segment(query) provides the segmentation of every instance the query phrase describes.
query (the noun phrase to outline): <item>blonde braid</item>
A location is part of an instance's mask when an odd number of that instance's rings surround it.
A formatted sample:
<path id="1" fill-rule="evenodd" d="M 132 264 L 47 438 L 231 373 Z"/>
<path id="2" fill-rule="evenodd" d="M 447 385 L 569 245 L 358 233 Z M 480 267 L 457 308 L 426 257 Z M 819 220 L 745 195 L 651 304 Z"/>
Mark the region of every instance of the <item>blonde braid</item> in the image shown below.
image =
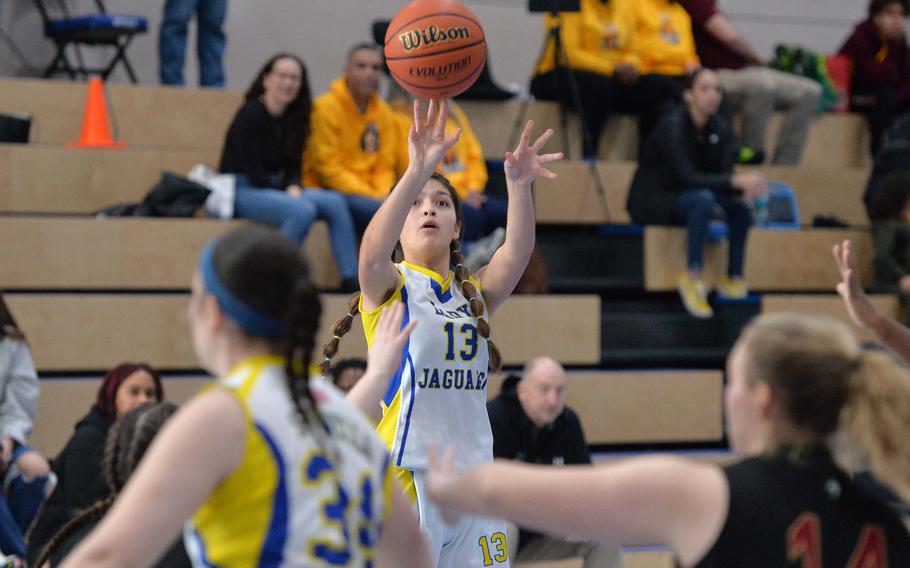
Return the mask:
<path id="1" fill-rule="evenodd" d="M 472 282 L 470 274 L 464 262 L 457 239 L 450 244 L 450 250 L 452 261 L 455 265 L 455 278 L 459 285 L 463 294 L 468 300 L 472 315 L 477 319 L 477 331 L 487 341 L 489 356 L 489 367 L 492 372 L 500 372 L 502 364 L 502 357 L 500 351 L 490 337 L 491 333 L 490 325 L 483 316 L 484 310 L 484 304 L 482 294 Z"/>
<path id="2" fill-rule="evenodd" d="M 359 305 L 361 294 L 359 291 L 353 294 L 348 303 L 348 312 L 333 325 L 332 330 L 332 338 L 323 345 L 323 355 L 324 359 L 320 365 L 320 369 L 323 374 L 328 373 L 332 360 L 338 352 L 341 338 L 351 330 L 354 319 L 359 313 Z"/>

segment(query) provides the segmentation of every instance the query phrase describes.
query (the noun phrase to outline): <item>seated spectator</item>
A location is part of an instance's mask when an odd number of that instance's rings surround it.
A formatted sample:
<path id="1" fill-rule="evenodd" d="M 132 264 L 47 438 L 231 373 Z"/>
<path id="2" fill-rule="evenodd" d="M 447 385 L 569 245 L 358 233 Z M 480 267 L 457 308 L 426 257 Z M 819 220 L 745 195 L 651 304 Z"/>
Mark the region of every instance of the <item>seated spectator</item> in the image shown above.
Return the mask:
<path id="1" fill-rule="evenodd" d="M 333 384 L 340 390 L 347 393 L 354 387 L 367 370 L 367 363 L 364 359 L 358 358 L 350 358 L 338 361 L 331 369 L 331 379 Z"/>
<path id="2" fill-rule="evenodd" d="M 332 83 L 330 91 L 317 98 L 313 106 L 312 132 L 304 162 L 304 178 L 307 184 L 330 188 L 345 195 L 358 230 L 363 231 L 396 181 L 395 168 L 397 156 L 398 126 L 394 111 L 377 94 L 383 66 L 381 46 L 364 42 L 350 49 L 343 76 Z"/>
<path id="3" fill-rule="evenodd" d="M 45 458 L 25 443 L 33 428 L 39 395 L 38 378 L 25 337 L 0 294 L 0 473 L 3 490 L 0 494 L 0 553 L 21 558 L 26 554 L 23 537 L 44 499 L 51 469 Z"/>
<path id="4" fill-rule="evenodd" d="M 105 486 L 104 497 L 92 503 L 58 531 L 42 549 L 34 566 L 52 568 L 61 564 L 68 553 L 91 532 L 111 506 L 142 458 L 152 441 L 168 419 L 178 410 L 173 403 L 159 402 L 138 405 L 120 416 L 110 429 L 103 446 L 105 458 L 100 476 Z M 159 568 L 191 568 L 191 563 L 183 545 L 181 537 L 155 565 Z"/>
<path id="5" fill-rule="evenodd" d="M 658 74 L 676 78 L 676 84 L 681 87 L 684 79 L 701 65 L 696 52 L 691 19 L 683 7 L 674 0 L 637 0 L 632 3 L 635 20 L 636 49 L 641 65 L 641 74 Z"/>
<path id="6" fill-rule="evenodd" d="M 493 434 L 494 457 L 531 463 L 558 466 L 572 464 L 591 464 L 591 458 L 579 419 L 575 412 L 565 405 L 566 372 L 558 362 L 548 357 L 539 357 L 527 362 L 521 379 L 510 377 L 503 383 L 500 395 L 486 404 Z M 510 563 L 565 559 L 580 556 L 585 558 L 584 568 L 622 568 L 623 558 L 618 547 L 592 542 L 573 542 L 554 536 L 543 534 L 520 528 L 509 522 L 507 539 Z"/>
<path id="7" fill-rule="evenodd" d="M 794 166 L 800 164 L 809 131 L 822 91 L 819 84 L 809 79 L 766 67 L 761 57 L 717 5 L 717 0 L 678 0 L 691 16 L 696 47 L 703 66 L 717 71 L 725 94 L 725 100 L 731 111 L 742 113 L 742 144 L 752 152 L 751 163 L 763 162 L 766 132 L 775 109 L 786 113 L 772 161 L 776 165 Z"/>
<path id="8" fill-rule="evenodd" d="M 549 31 L 560 24 L 560 36 L 565 59 L 562 63 L 573 70 L 590 140 L 590 147 L 583 136 L 583 153 L 588 156 L 596 156 L 602 131 L 612 113 L 617 112 L 638 115 L 640 148 L 659 119 L 663 105 L 677 96 L 678 88 L 668 77 L 655 73 L 643 73 L 640 58 L 635 45 L 636 39 L 635 0 L 581 0 L 581 12 L 561 14 L 557 19 L 550 15 L 545 18 L 545 28 L 548 32 L 546 49 L 539 63 L 531 85 L 531 91 L 535 97 L 545 100 L 557 100 L 570 107 L 573 103 L 567 75 L 557 69 L 555 43 L 549 38 Z"/>
<path id="9" fill-rule="evenodd" d="M 687 269 L 679 278 L 678 289 L 686 309 L 695 317 L 708 318 L 714 314 L 707 300 L 707 288 L 702 280 L 703 258 L 709 224 L 718 206 L 723 209 L 729 229 L 729 262 L 727 276 L 720 279 L 718 293 L 727 298 L 744 298 L 748 292 L 743 276 L 744 254 L 747 234 L 752 221 L 749 203 L 767 192 L 765 177 L 758 172 L 732 173 L 739 149 L 729 124 L 718 112 L 722 97 L 717 72 L 701 68 L 688 77 L 683 96 L 685 104 L 674 109 L 656 128 L 648 142 L 631 186 L 627 207 L 633 222 L 639 224 L 680 224 L 688 228 Z"/>
<path id="10" fill-rule="evenodd" d="M 472 273 L 489 262 L 493 254 L 504 241 L 508 204 L 505 199 L 485 194 L 488 174 L 483 150 L 463 110 L 455 102 L 450 102 L 445 134 L 450 135 L 460 128 L 462 133 L 455 145 L 447 154 L 436 170 L 447 178 L 455 188 L 462 201 L 464 220 L 461 249 L 466 258 L 464 263 Z M 398 155 L 396 173 L 400 178 L 408 166 L 408 148 L 407 139 L 413 119 L 413 97 L 397 88 L 389 102 L 396 113 L 399 129 Z"/>
<path id="11" fill-rule="evenodd" d="M 53 469 L 57 477 L 57 485 L 45 503 L 30 532 L 27 545 L 27 560 L 33 565 L 39 552 L 53 535 L 82 510 L 108 497 L 109 489 L 103 474 L 104 450 L 105 440 L 114 421 L 130 410 L 146 402 L 161 402 L 165 396 L 159 374 L 151 367 L 142 363 L 121 363 L 106 373 L 99 388 L 96 401 L 87 414 L 75 425 L 75 431 L 53 463 Z"/>
<path id="12" fill-rule="evenodd" d="M 893 173 L 884 179 L 872 205 L 871 214 L 874 249 L 874 290 L 879 293 L 899 294 L 904 314 L 903 320 L 907 323 L 910 307 L 910 221 L 910 173 Z"/>
<path id="13" fill-rule="evenodd" d="M 350 211 L 344 199 L 334 192 L 309 187 L 305 189 L 300 186 L 301 161 L 310 131 L 311 99 L 304 62 L 291 54 L 278 54 L 269 59 L 259 72 L 246 93 L 245 102 L 235 116 L 227 133 L 220 166 L 221 173 L 235 173 L 237 180 L 234 217 L 250 219 L 281 228 L 282 232 L 299 244 L 303 241 L 316 218 L 328 221 L 331 244 L 342 280 L 342 291 L 354 291 L 357 287 L 357 242 Z"/>
<path id="14" fill-rule="evenodd" d="M 905 31 L 910 4 L 907 0 L 872 0 L 869 5 L 868 19 L 858 24 L 838 52 L 852 58 L 853 66 L 851 106 L 853 110 L 864 114 L 869 124 L 870 136 L 870 147 L 873 157 L 877 154 L 885 132 L 898 114 L 907 109 L 910 102 L 910 53 L 905 35 Z"/>

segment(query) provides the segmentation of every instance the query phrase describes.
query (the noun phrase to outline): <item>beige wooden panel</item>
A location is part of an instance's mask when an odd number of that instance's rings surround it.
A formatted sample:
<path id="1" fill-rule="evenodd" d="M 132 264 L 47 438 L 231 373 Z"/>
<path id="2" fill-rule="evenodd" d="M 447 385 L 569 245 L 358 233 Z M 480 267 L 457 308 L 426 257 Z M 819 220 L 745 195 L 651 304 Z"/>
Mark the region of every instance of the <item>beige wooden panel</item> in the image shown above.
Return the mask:
<path id="1" fill-rule="evenodd" d="M 243 100 L 239 92 L 216 89 L 188 89 L 171 87 L 110 84 L 107 88 L 107 107 L 115 137 L 133 147 L 220 149 L 229 123 Z M 3 79 L 0 83 L 0 110 L 31 114 L 33 118 L 31 137 L 33 143 L 59 145 L 79 138 L 87 91 L 86 83 L 23 79 Z"/>
<path id="2" fill-rule="evenodd" d="M 190 343 L 185 313 L 189 294 L 7 294 L 6 299 L 28 337 L 37 368 L 41 371 L 101 370 L 110 367 L 112 360 L 144 360 L 161 369 L 187 369 L 199 367 Z M 599 298 L 594 296 L 518 296 L 506 303 L 493 321 L 493 330 L 507 364 L 520 365 L 533 356 L 547 353 L 569 364 L 598 363 L 600 344 L 599 323 L 600 319 Z M 313 361 L 320 362 L 322 344 L 329 339 L 331 326 L 346 312 L 347 295 L 325 295 L 322 320 Z M 353 329 L 344 339 L 339 357 L 366 356 L 366 345 L 359 317 Z"/>
<path id="3" fill-rule="evenodd" d="M 31 143 L 48 144 L 61 144 L 78 139 L 85 105 L 87 85 L 83 83 L 59 80 L 11 79 L 5 77 L 0 83 L 0 112 L 17 112 L 32 115 L 30 138 Z"/>
<path id="4" fill-rule="evenodd" d="M 186 314 L 189 294 L 146 295 L 114 294 L 97 295 L 93 294 L 7 294 L 6 300 L 28 338 L 36 366 L 41 371 L 104 370 L 122 360 L 146 361 L 160 369 L 182 369 L 199 368 L 190 342 Z"/>
<path id="5" fill-rule="evenodd" d="M 870 331 L 854 325 L 847 312 L 843 300 L 836 294 L 789 295 L 775 294 L 767 294 L 762 297 L 762 313 L 775 313 L 786 312 L 815 315 L 822 315 L 835 318 L 849 325 L 863 341 L 876 342 L 875 335 Z M 882 313 L 893 318 L 900 318 L 900 304 L 896 295 L 874 295 L 869 297 L 874 306 Z"/>
<path id="6" fill-rule="evenodd" d="M 831 252 L 833 245 L 847 239 L 852 239 L 863 283 L 868 286 L 872 278 L 871 262 L 873 255 L 871 239 L 867 231 L 818 229 L 814 230 L 789 231 L 750 230 L 746 253 L 745 277 L 751 289 L 758 291 L 825 291 L 833 289 L 839 277 Z M 674 290 L 679 276 L 685 268 L 686 256 L 686 232 L 683 228 L 648 226 L 645 231 L 644 248 L 645 270 L 645 289 L 651 291 Z M 713 285 L 727 265 L 727 246 L 725 242 L 718 245 L 707 245 L 705 259 L 705 280 Z"/>
<path id="7" fill-rule="evenodd" d="M 0 288 L 27 289 L 187 289 L 202 247 L 213 238 L 235 228 L 242 226 L 244 222 L 201 219 L 116 218 L 5 217 L 0 220 L 0 267 Z M 303 248 L 309 258 L 315 283 L 329 288 L 337 285 L 337 271 L 328 243 L 327 229 L 322 221 L 315 224 Z"/>
<path id="8" fill-rule="evenodd" d="M 159 180 L 163 171 L 184 175 L 198 162 L 217 168 L 218 152 L 214 150 L 136 150 L 79 150 L 48 146 L 20 145 L 0 145 L 0 212 L 57 213 L 92 213 L 115 203 L 141 201 Z"/>
<path id="9" fill-rule="evenodd" d="M 604 189 L 610 218 L 605 217 L 588 164 L 575 160 L 552 163 L 551 170 L 559 176 L 554 180 L 540 178 L 535 184 L 535 209 L 538 223 L 577 224 L 630 223 L 630 218 L 626 208 L 626 204 L 629 187 L 637 165 L 630 162 L 598 162 L 597 171 Z"/>
<path id="10" fill-rule="evenodd" d="M 718 371 L 655 371 L 569 372 L 566 387 L 566 402 L 579 416 L 589 444 L 719 441 L 723 435 L 722 391 L 723 387 L 722 374 Z M 492 377 L 489 386 L 489 396 L 495 396 L 501 385 L 501 377 Z"/>
<path id="11" fill-rule="evenodd" d="M 58 454 L 72 435 L 75 424 L 86 414 L 95 402 L 101 379 L 100 375 L 98 379 L 42 379 L 40 386 L 41 390 L 36 423 L 28 442 L 44 455 L 52 458 Z M 186 401 L 202 386 L 207 383 L 208 379 L 197 377 L 165 378 L 163 382 L 166 399 L 179 405 Z M 112 367 L 121 361 L 112 361 L 110 365 Z"/>
<path id="12" fill-rule="evenodd" d="M 865 167 L 871 165 L 868 142 L 868 129 L 865 121 L 861 115 L 852 113 L 827 113 L 815 119 L 810 129 L 805 151 L 800 165 L 816 168 Z M 780 125 L 784 116 L 780 112 L 773 119 L 767 140 L 766 152 L 769 159 L 773 157 Z"/>
<path id="13" fill-rule="evenodd" d="M 792 187 L 796 193 L 802 225 L 811 225 L 813 217 L 820 215 L 834 215 L 851 225 L 864 226 L 870 224 L 863 205 L 862 198 L 869 175 L 869 169 L 864 167 L 836 167 L 834 163 L 823 166 L 807 165 L 792 168 L 784 167 L 761 167 L 757 169 L 765 174 L 769 180 L 781 181 Z"/>
<path id="14" fill-rule="evenodd" d="M 640 551 L 630 550 L 623 553 L 625 568 L 675 568 L 674 556 L 670 552 L 658 551 Z M 557 561 L 523 562 L 514 564 L 515 568 L 583 568 L 584 563 L 583 558 L 579 557 Z"/>
<path id="15" fill-rule="evenodd" d="M 569 364 L 594 364 L 600 361 L 600 299 L 596 296 L 560 296 L 513 296 L 500 308 L 491 321 L 493 339 L 499 348 L 507 365 L 523 365 L 528 359 L 545 354 L 549 355 Z M 346 312 L 348 297 L 341 295 L 325 295 L 323 299 L 323 325 L 317 337 L 320 344 L 330 340 L 331 326 Z M 347 356 L 365 357 L 366 347 L 361 318 L 357 317 L 352 329 L 341 342 L 341 352 L 335 359 Z"/>
<path id="16" fill-rule="evenodd" d="M 111 111 L 116 117 L 119 127 L 119 135 L 122 140 L 137 147 L 214 149 L 220 151 L 230 122 L 242 103 L 242 96 L 240 92 L 217 89 L 188 89 L 175 87 L 153 86 L 138 87 L 126 84 L 111 84 L 109 88 Z"/>
<path id="17" fill-rule="evenodd" d="M 626 207 L 629 189 L 637 167 L 634 162 L 604 161 L 598 163 L 597 169 L 606 194 L 610 217 L 605 217 L 587 164 L 578 160 L 568 160 L 551 165 L 551 169 L 559 176 L 554 181 L 542 178 L 535 183 L 535 206 L 538 223 L 578 224 L 631 223 Z M 739 168 L 744 171 L 755 169 L 762 172 L 771 180 L 780 181 L 794 188 L 803 225 L 809 225 L 816 215 L 835 215 L 852 225 L 863 226 L 869 223 L 862 202 L 862 196 L 869 173 L 868 168 L 842 167 L 820 167 L 805 166 L 797 168 L 779 167 Z"/>

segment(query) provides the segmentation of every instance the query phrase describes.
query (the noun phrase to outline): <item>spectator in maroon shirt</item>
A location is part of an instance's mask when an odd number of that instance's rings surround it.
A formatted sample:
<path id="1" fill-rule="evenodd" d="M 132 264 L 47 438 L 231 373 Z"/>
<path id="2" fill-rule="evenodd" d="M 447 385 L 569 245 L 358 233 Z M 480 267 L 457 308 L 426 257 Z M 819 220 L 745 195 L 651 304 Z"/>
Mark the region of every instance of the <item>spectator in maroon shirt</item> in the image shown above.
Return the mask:
<path id="1" fill-rule="evenodd" d="M 697 51 L 703 66 L 718 71 L 725 94 L 725 100 L 732 111 L 742 113 L 742 145 L 758 153 L 764 148 L 767 127 L 775 110 L 783 110 L 786 114 L 772 161 L 776 165 L 798 165 L 802 157 L 809 129 L 821 95 L 821 87 L 814 81 L 768 68 L 753 47 L 717 6 L 716 0 L 678 0 L 691 16 Z"/>
<path id="2" fill-rule="evenodd" d="M 873 156 L 877 154 L 884 134 L 897 114 L 907 109 L 910 102 L 910 55 L 905 34 L 906 21 L 910 7 L 908 0 L 871 0 L 869 7 L 869 18 L 857 25 L 840 50 L 840 54 L 849 56 L 853 59 L 852 94 L 852 109 L 866 115 L 870 129 L 870 144 Z"/>

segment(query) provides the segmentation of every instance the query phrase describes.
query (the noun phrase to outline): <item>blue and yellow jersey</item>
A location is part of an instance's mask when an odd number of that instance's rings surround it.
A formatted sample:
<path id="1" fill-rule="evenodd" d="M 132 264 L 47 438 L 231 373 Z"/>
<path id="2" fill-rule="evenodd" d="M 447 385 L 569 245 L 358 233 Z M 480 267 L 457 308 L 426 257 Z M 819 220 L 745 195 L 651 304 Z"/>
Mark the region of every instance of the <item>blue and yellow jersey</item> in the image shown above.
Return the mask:
<path id="1" fill-rule="evenodd" d="M 432 442 L 440 449 L 450 446 L 457 448 L 457 465 L 461 469 L 492 461 L 492 435 L 486 408 L 486 394 L 489 360 L 487 342 L 477 332 L 477 323 L 459 286 L 453 282 L 453 271 L 445 278 L 432 271 L 406 262 L 395 265 L 402 276 L 399 285 L 387 302 L 374 310 L 362 313 L 367 342 L 371 346 L 380 313 L 398 299 L 405 305 L 405 323 L 412 320 L 419 322 L 404 349 L 403 362 L 383 398 L 383 415 L 378 428 L 379 434 L 389 447 L 392 465 L 403 470 L 422 470 L 426 468 L 428 443 Z M 408 493 L 408 474 L 398 470 Z"/>
<path id="2" fill-rule="evenodd" d="M 248 359 L 218 385 L 229 390 L 240 400 L 246 419 L 246 430 L 242 463 L 220 484 L 184 528 L 184 541 L 195 566 L 228 568 L 300 566 L 318 568 L 334 566 L 370 566 L 382 521 L 388 509 L 394 476 L 390 475 L 387 450 L 363 415 L 335 389 L 320 379 L 311 379 L 310 386 L 332 437 L 317 437 L 301 424 L 288 393 L 283 360 L 277 356 Z"/>

